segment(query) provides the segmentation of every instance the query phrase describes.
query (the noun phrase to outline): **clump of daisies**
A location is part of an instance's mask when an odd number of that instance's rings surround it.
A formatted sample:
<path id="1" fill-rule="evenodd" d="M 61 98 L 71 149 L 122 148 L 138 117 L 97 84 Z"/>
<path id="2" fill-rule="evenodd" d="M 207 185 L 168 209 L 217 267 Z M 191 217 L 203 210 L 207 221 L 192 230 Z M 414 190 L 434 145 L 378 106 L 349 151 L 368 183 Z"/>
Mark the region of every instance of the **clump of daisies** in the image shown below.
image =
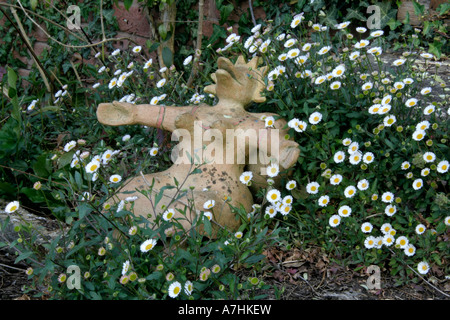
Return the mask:
<path id="1" fill-rule="evenodd" d="M 350 30 L 351 21 L 345 21 L 331 26 L 305 21 L 304 13 L 292 16 L 288 24 L 261 26 L 247 38 L 243 37 L 241 50 L 251 56 L 258 55 L 268 67 L 265 91 L 266 98 L 271 101 L 270 111 L 278 114 L 287 121 L 288 136 L 300 144 L 302 150 L 299 162 L 293 170 L 295 181 L 294 188 L 301 188 L 304 192 L 293 192 L 293 200 L 302 197 L 308 213 L 321 213 L 318 217 L 340 236 L 339 230 L 348 230 L 349 224 L 353 224 L 352 230 L 358 230 L 357 234 L 348 235 L 349 239 L 363 239 L 357 244 L 366 250 L 392 248 L 403 251 L 404 257 L 414 261 L 424 242 L 420 239 L 428 232 L 418 234 L 409 223 L 419 222 L 416 212 L 424 210 L 425 206 L 416 200 L 427 196 L 427 204 L 434 204 L 432 223 L 441 233 L 445 231 L 444 210 L 449 208 L 441 194 L 449 180 L 448 137 L 448 94 L 433 97 L 434 87 L 421 84 L 428 76 L 420 63 L 436 59 L 432 54 L 424 52 L 407 52 L 388 64 L 383 63 L 386 42 L 384 31 L 356 27 L 357 37 Z M 266 191 L 264 212 L 271 218 L 283 212 L 283 200 L 290 187 L 284 189 L 271 186 Z M 280 174 L 277 164 L 267 166 L 267 179 L 272 179 Z M 271 126 L 275 118 L 262 116 L 266 128 Z M 242 184 L 252 179 L 245 171 L 241 177 Z M 326 36 L 331 28 L 337 32 L 333 40 Z M 294 201 L 285 212 L 289 212 L 297 206 Z M 441 81 L 438 86 L 446 87 Z"/>

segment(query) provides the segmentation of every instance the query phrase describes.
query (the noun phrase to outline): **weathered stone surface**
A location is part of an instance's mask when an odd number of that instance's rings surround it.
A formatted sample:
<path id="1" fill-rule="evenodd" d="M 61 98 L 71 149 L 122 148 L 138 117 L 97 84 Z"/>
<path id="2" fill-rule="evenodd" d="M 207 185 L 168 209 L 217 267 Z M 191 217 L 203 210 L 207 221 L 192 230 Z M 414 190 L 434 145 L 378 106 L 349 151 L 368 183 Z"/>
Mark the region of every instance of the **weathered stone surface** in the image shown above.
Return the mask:
<path id="1" fill-rule="evenodd" d="M 17 239 L 19 235 L 14 229 L 15 227 L 26 224 L 31 224 L 34 230 L 33 233 L 37 235 L 36 243 L 41 244 L 50 242 L 58 236 L 62 234 L 61 226 L 68 228 L 54 220 L 33 214 L 32 214 L 25 209 L 21 207 L 15 212 L 10 214 L 5 212 L 4 209 L 8 203 L 8 202 L 0 198 L 0 224 L 1 226 L 9 216 L 10 221 L 5 230 L 0 229 L 0 241 L 4 242 L 5 241 L 11 242 Z M 29 234 L 24 236 L 30 236 Z"/>

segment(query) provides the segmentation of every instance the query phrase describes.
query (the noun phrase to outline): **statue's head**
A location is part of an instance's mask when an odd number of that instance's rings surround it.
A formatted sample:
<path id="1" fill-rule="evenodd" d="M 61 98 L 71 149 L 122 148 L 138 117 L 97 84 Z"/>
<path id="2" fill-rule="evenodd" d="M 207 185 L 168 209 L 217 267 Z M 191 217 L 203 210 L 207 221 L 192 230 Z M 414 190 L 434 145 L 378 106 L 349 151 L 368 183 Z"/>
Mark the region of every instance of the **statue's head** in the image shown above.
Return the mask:
<path id="1" fill-rule="evenodd" d="M 243 56 L 239 56 L 235 64 L 234 64 L 228 59 L 221 56 L 218 60 L 218 70 L 214 73 L 210 75 L 215 83 L 206 87 L 205 92 L 215 94 L 219 99 L 234 100 L 240 103 L 244 106 L 248 105 L 252 102 L 261 103 L 267 100 L 261 94 L 265 87 L 264 81 L 264 77 L 267 71 L 267 67 L 262 67 L 258 68 L 258 57 L 255 57 L 247 63 L 245 61 Z"/>

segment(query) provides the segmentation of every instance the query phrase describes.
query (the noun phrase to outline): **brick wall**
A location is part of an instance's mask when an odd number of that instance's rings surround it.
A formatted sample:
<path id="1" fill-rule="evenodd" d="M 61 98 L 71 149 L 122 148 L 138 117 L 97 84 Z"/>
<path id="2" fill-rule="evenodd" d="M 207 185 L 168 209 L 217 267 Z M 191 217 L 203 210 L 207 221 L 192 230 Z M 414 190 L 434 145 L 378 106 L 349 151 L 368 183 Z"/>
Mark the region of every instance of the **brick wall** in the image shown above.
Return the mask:
<path id="1" fill-rule="evenodd" d="M 128 11 L 121 0 L 118 4 L 113 6 L 115 16 L 117 20 L 119 29 L 116 38 L 126 37 L 132 39 L 145 49 L 145 41 L 150 38 L 151 31 L 149 22 L 144 11 L 136 0 Z M 210 37 L 213 32 L 213 24 L 219 24 L 220 17 L 220 13 L 215 4 L 215 0 L 204 0 L 204 15 L 203 32 L 206 37 Z M 50 48 L 50 42 L 47 36 L 42 30 L 35 26 L 31 34 L 27 35 L 33 40 L 33 48 L 38 58 L 45 50 Z M 34 62 L 31 57 L 20 56 L 19 51 L 23 51 L 27 48 L 23 44 L 23 47 L 14 50 L 12 54 L 13 57 L 21 60 L 26 66 L 17 70 L 19 75 L 25 78 L 29 75 Z M 248 11 L 249 5 L 247 0 L 236 0 L 235 5 L 238 9 L 233 11 L 229 19 L 237 22 L 239 20 L 239 12 Z M 265 19 L 265 14 L 262 8 L 253 8 L 256 19 Z M 114 47 L 123 49 L 130 45 L 129 41 L 125 40 L 113 43 Z M 73 63 L 77 63 L 80 58 L 75 55 Z M 0 28 L 6 19 L 4 16 L 0 21 Z M 236 33 L 238 24 L 237 23 L 232 27 Z M 84 0 L 71 0 L 71 3 L 81 2 Z M 87 24 L 89 21 L 82 21 L 82 26 Z M 198 5 L 192 9 L 193 10 L 198 10 Z M 83 61 L 86 63 L 92 62 L 94 60 Z M 0 45 L 3 43 L 0 38 Z"/>

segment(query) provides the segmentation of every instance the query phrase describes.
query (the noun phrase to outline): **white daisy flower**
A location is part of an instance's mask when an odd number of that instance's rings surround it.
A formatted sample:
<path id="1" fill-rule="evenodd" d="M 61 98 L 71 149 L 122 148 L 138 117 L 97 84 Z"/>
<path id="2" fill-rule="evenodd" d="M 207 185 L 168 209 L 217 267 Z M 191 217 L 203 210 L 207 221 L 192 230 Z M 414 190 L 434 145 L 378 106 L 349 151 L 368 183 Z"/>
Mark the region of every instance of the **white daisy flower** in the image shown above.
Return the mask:
<path id="1" fill-rule="evenodd" d="M 409 240 L 404 236 L 401 236 L 396 239 L 396 245 L 398 245 L 401 249 L 405 249 L 408 245 L 409 244 Z"/>
<path id="2" fill-rule="evenodd" d="M 353 52 L 349 55 L 349 59 L 352 61 L 356 60 L 359 56 L 360 58 L 360 53 L 359 51 L 355 51 Z"/>
<path id="3" fill-rule="evenodd" d="M 342 175 L 338 174 L 336 174 L 332 176 L 331 175 L 330 182 L 333 185 L 339 185 L 343 178 Z"/>
<path id="4" fill-rule="evenodd" d="M 355 44 L 354 47 L 358 49 L 360 49 L 368 46 L 371 43 L 367 40 L 361 40 Z"/>
<path id="5" fill-rule="evenodd" d="M 305 43 L 302 47 L 302 51 L 305 51 L 306 52 L 310 50 L 312 46 L 310 43 Z"/>
<path id="6" fill-rule="evenodd" d="M 318 200 L 318 205 L 322 207 L 326 207 L 328 204 L 330 200 L 329 196 L 327 195 L 323 195 L 325 196 L 321 196 Z"/>
<path id="7" fill-rule="evenodd" d="M 427 274 L 428 273 L 430 269 L 429 264 L 425 261 L 423 261 L 419 263 L 417 268 L 419 273 L 423 274 Z"/>
<path id="8" fill-rule="evenodd" d="M 383 124 L 387 127 L 389 127 L 393 125 L 396 121 L 396 117 L 393 115 L 388 115 L 390 116 L 386 116 L 383 120 Z"/>
<path id="9" fill-rule="evenodd" d="M 203 208 L 207 210 L 213 208 L 215 205 L 215 200 L 211 200 L 213 199 L 209 200 L 208 200 L 204 203 Z"/>
<path id="10" fill-rule="evenodd" d="M 395 66 L 399 66 L 402 65 L 407 61 L 404 59 L 399 59 L 395 60 L 392 64 Z"/>
<path id="11" fill-rule="evenodd" d="M 110 89 L 114 88 L 117 84 L 117 80 L 118 82 L 117 78 L 113 77 L 115 78 L 111 79 L 108 85 L 109 89 Z"/>
<path id="12" fill-rule="evenodd" d="M 284 47 L 286 48 L 289 48 L 293 46 L 296 42 L 296 40 L 292 38 L 288 40 L 284 43 Z"/>
<path id="13" fill-rule="evenodd" d="M 382 30 L 379 30 L 371 32 L 370 36 L 374 37 L 378 37 L 384 34 L 384 31 Z"/>
<path id="14" fill-rule="evenodd" d="M 415 232 L 419 235 L 423 234 L 426 230 L 426 226 L 422 224 L 418 224 L 415 229 Z"/>
<path id="15" fill-rule="evenodd" d="M 415 254 L 416 250 L 415 246 L 411 244 L 408 244 L 404 249 L 404 251 L 405 255 L 409 256 L 413 256 Z"/>
<path id="16" fill-rule="evenodd" d="M 331 227 L 335 227 L 339 225 L 341 221 L 341 217 L 338 215 L 332 215 L 329 220 L 329 224 Z"/>
<path id="17" fill-rule="evenodd" d="M 120 175 L 116 174 L 115 174 L 111 176 L 109 180 L 112 183 L 119 183 L 122 179 L 122 177 Z"/>
<path id="18" fill-rule="evenodd" d="M 164 210 L 163 216 L 162 216 L 165 221 L 169 221 L 173 218 L 175 214 L 175 210 L 172 208 L 169 209 L 165 211 Z"/>
<path id="19" fill-rule="evenodd" d="M 352 153 L 349 158 L 349 160 L 352 165 L 356 165 L 359 164 L 362 158 L 362 153 L 359 151 Z"/>
<path id="20" fill-rule="evenodd" d="M 346 70 L 345 65 L 342 64 L 333 69 L 332 73 L 333 75 L 333 77 L 342 77 L 344 75 L 345 71 Z"/>
<path id="21" fill-rule="evenodd" d="M 360 180 L 357 185 L 357 188 L 362 191 L 367 190 L 369 187 L 369 183 L 367 179 L 362 179 L 364 180 Z"/>
<path id="22" fill-rule="evenodd" d="M 335 90 L 339 89 L 341 86 L 341 82 L 339 81 L 335 81 L 330 84 L 330 89 Z"/>
<path id="23" fill-rule="evenodd" d="M 18 201 L 13 201 L 9 203 L 8 203 L 6 207 L 5 208 L 5 212 L 8 213 L 12 213 L 16 211 L 20 208 L 20 205 Z"/>
<path id="24" fill-rule="evenodd" d="M 412 107 L 416 106 L 418 101 L 419 100 L 415 98 L 411 98 L 409 99 L 405 102 L 405 106 L 409 108 Z"/>
<path id="25" fill-rule="evenodd" d="M 383 244 L 388 247 L 394 244 L 395 240 L 394 236 L 390 234 L 385 234 L 383 238 Z"/>
<path id="26" fill-rule="evenodd" d="M 76 141 L 73 140 L 69 142 L 65 145 L 63 150 L 66 152 L 68 152 L 73 149 L 76 145 Z"/>
<path id="27" fill-rule="evenodd" d="M 364 33 L 368 30 L 366 28 L 362 27 L 357 27 L 356 30 L 358 33 Z"/>
<path id="28" fill-rule="evenodd" d="M 388 216 L 392 216 L 396 213 L 397 209 L 395 205 L 392 205 L 390 204 L 386 206 L 385 210 L 385 214 Z"/>
<path id="29" fill-rule="evenodd" d="M 149 251 L 153 249 L 156 245 L 157 241 L 154 239 L 150 239 L 145 241 L 140 245 L 140 251 L 144 253 Z"/>
<path id="30" fill-rule="evenodd" d="M 333 158 L 334 158 L 335 163 L 340 163 L 344 161 L 346 156 L 346 155 L 343 151 L 339 151 L 335 153 Z"/>
<path id="31" fill-rule="evenodd" d="M 331 50 L 331 46 L 326 46 L 322 48 L 317 52 L 319 55 L 323 55 L 325 54 Z"/>
<path id="32" fill-rule="evenodd" d="M 279 172 L 279 168 L 278 164 L 274 163 L 270 165 L 267 168 L 266 172 L 268 176 L 272 178 L 277 176 Z"/>
<path id="33" fill-rule="evenodd" d="M 193 284 L 190 280 L 186 281 L 184 288 L 185 294 L 189 296 L 192 294 L 193 290 L 194 289 Z"/>
<path id="34" fill-rule="evenodd" d="M 265 213 L 269 215 L 270 218 L 276 217 L 275 216 L 277 212 L 277 208 L 274 205 L 270 205 L 266 207 L 265 212 Z"/>
<path id="35" fill-rule="evenodd" d="M 322 119 L 322 114 L 319 112 L 315 112 L 311 114 L 309 118 L 309 122 L 312 124 L 316 124 L 320 122 Z"/>
<path id="36" fill-rule="evenodd" d="M 249 185 L 253 176 L 253 173 L 250 171 L 245 171 L 247 172 L 243 172 L 240 176 L 240 179 L 241 183 L 246 184 L 244 185 Z"/>
<path id="37" fill-rule="evenodd" d="M 430 93 L 431 93 L 432 89 L 430 87 L 426 87 L 422 89 L 421 92 L 422 95 L 426 95 Z"/>
<path id="38" fill-rule="evenodd" d="M 425 115 L 429 115 L 432 114 L 435 110 L 435 106 L 433 105 L 429 105 L 423 110 L 423 114 Z"/>
<path id="39" fill-rule="evenodd" d="M 383 234 L 389 234 L 392 229 L 392 225 L 388 223 L 384 223 L 381 227 L 380 229 Z"/>
<path id="40" fill-rule="evenodd" d="M 344 193 L 345 197 L 349 198 L 353 198 L 351 197 L 355 196 L 356 192 L 356 188 L 353 186 L 348 186 L 344 191 Z"/>
<path id="41" fill-rule="evenodd" d="M 363 155 L 363 162 L 367 164 L 369 164 L 373 162 L 375 157 L 374 158 L 374 154 L 372 152 L 368 152 Z"/>
<path id="42" fill-rule="evenodd" d="M 309 194 L 317 194 L 319 190 L 320 185 L 316 182 L 311 182 L 307 184 L 306 189 Z"/>
<path id="43" fill-rule="evenodd" d="M 286 187 L 287 190 L 294 190 L 292 189 L 296 188 L 297 184 L 295 180 L 291 180 L 287 182 Z"/>
<path id="44" fill-rule="evenodd" d="M 392 202 L 394 199 L 394 194 L 390 192 L 384 192 L 382 196 L 382 201 L 386 203 L 392 203 Z"/>
<path id="45" fill-rule="evenodd" d="M 432 152 L 425 152 L 423 155 L 423 160 L 428 163 L 434 162 L 436 158 L 435 154 Z"/>
<path id="46" fill-rule="evenodd" d="M 182 288 L 181 284 L 177 281 L 175 281 L 169 286 L 168 293 L 171 298 L 176 298 L 180 293 L 182 289 Z"/>
<path id="47" fill-rule="evenodd" d="M 280 200 L 281 198 L 281 194 L 279 190 L 275 189 L 272 189 L 267 193 L 266 198 L 269 202 L 273 204 Z"/>
<path id="48" fill-rule="evenodd" d="M 372 236 L 368 236 L 365 240 L 364 242 L 364 246 L 368 249 L 371 249 L 375 247 L 376 242 L 376 238 Z"/>
<path id="49" fill-rule="evenodd" d="M 370 233 L 372 231 L 373 227 L 372 223 L 366 222 L 361 225 L 361 231 L 364 233 Z"/>
<path id="50" fill-rule="evenodd" d="M 275 123 L 275 120 L 273 116 L 267 116 L 267 118 L 266 116 L 264 120 L 265 122 L 265 126 L 266 128 L 271 127 L 273 127 Z"/>
<path id="51" fill-rule="evenodd" d="M 445 160 L 443 160 L 439 162 L 437 166 L 437 171 L 440 173 L 446 173 L 448 171 L 449 167 L 449 161 Z"/>
<path id="52" fill-rule="evenodd" d="M 349 206 L 345 205 L 343 206 L 341 206 L 338 211 L 339 216 L 343 217 L 347 217 L 351 215 L 352 210 Z"/>
<path id="53" fill-rule="evenodd" d="M 426 132 L 422 130 L 417 130 L 413 133 L 412 137 L 415 141 L 419 141 L 423 140 L 424 136 L 425 138 Z"/>

